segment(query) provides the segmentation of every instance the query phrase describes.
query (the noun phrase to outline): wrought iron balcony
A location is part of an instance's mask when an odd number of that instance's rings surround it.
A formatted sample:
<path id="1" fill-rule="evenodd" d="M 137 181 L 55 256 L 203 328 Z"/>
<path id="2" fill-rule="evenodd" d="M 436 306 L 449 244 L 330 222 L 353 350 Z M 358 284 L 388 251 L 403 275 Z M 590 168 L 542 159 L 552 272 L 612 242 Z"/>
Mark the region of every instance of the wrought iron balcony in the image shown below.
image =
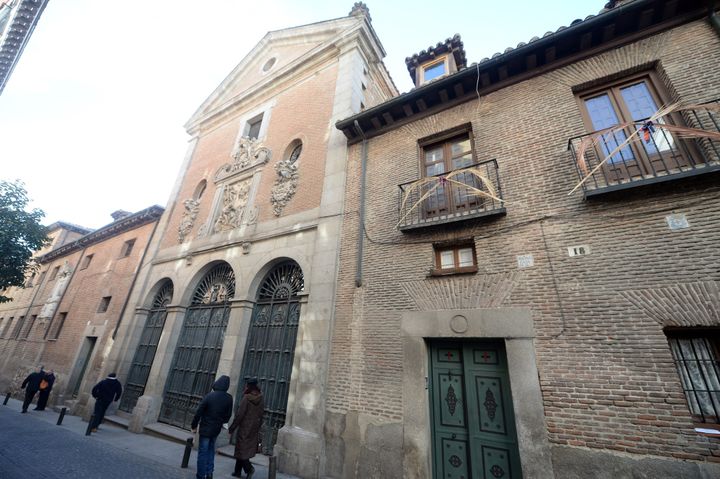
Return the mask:
<path id="1" fill-rule="evenodd" d="M 636 128 L 640 130 L 648 126 L 647 120 L 642 120 L 625 129 L 600 135 L 596 132 L 571 138 L 568 143 L 580 180 L 589 175 L 582 187 L 585 198 L 643 185 L 673 180 L 720 170 L 720 140 L 697 136 L 702 131 L 720 133 L 720 111 L 697 109 L 674 114 L 686 126 L 697 131 L 692 139 L 683 133 L 672 133 L 656 124 L 672 123 L 673 119 L 668 117 L 662 118 L 642 134 L 634 136 L 628 144 L 619 148 Z M 591 137 L 597 137 L 597 141 L 591 146 L 587 146 Z M 720 105 L 720 100 L 715 100 L 705 105 Z M 613 152 L 612 156 L 603 164 L 599 166 L 602 161 Z M 584 156 L 579 154 L 584 149 Z"/>
<path id="2" fill-rule="evenodd" d="M 493 159 L 448 172 L 399 185 L 399 220 L 397 226 L 401 231 L 405 231 L 476 218 L 506 214 L 506 210 L 504 206 L 497 162 Z"/>

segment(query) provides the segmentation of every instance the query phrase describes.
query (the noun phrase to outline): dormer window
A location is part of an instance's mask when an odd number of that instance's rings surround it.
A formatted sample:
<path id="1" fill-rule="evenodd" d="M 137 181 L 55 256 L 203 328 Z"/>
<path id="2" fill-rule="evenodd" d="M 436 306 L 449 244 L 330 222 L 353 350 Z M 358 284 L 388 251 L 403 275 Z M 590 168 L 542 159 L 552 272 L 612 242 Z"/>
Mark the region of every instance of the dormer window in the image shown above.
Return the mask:
<path id="1" fill-rule="evenodd" d="M 452 74 L 466 67 L 466 59 L 462 41 L 459 35 L 456 35 L 428 48 L 428 49 L 405 59 L 408 71 L 414 82 L 415 86 L 420 86 L 429 82 Z"/>
<path id="2" fill-rule="evenodd" d="M 443 58 L 437 61 L 430 63 L 426 65 L 422 66 L 422 84 L 432 80 L 446 75 L 448 71 L 447 64 L 447 57 L 443 57 Z"/>

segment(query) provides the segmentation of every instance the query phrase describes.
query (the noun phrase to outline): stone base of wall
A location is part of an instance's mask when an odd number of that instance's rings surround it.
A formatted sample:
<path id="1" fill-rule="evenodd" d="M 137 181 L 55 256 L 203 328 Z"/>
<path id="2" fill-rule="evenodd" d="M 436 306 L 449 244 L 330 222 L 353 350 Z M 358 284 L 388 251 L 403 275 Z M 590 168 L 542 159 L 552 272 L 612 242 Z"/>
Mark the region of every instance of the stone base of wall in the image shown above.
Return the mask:
<path id="1" fill-rule="evenodd" d="M 286 426 L 278 431 L 277 443 L 274 448 L 274 454 L 278 459 L 278 471 L 304 478 L 315 478 L 319 477 L 319 466 L 322 449 L 322 438 L 317 435 L 299 428 Z"/>
<path id="2" fill-rule="evenodd" d="M 708 479 L 720 477 L 720 464 L 701 463 L 697 462 L 667 459 L 656 457 L 625 455 L 608 452 L 565 446 L 552 446 L 552 459 L 556 477 L 567 479 L 583 479 L 587 478 L 602 479 L 634 478 L 641 479 L 667 478 L 684 479 Z"/>

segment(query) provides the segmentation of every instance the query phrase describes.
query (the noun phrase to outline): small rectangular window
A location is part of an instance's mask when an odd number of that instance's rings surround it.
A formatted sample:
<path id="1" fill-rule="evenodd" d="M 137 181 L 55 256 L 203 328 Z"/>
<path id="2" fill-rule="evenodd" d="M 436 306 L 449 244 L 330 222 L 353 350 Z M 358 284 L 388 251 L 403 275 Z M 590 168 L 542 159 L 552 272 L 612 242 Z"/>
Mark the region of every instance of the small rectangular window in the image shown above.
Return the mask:
<path id="1" fill-rule="evenodd" d="M 88 268 L 93 258 L 94 254 L 87 254 L 83 259 L 83 260 L 82 264 L 80 268 L 81 270 L 84 269 Z"/>
<path id="2" fill-rule="evenodd" d="M 263 116 L 261 113 L 260 115 L 248 121 L 245 130 L 245 136 L 252 139 L 257 139 L 259 136 L 262 124 Z"/>
<path id="3" fill-rule="evenodd" d="M 60 312 L 54 319 L 48 327 L 47 332 L 46 330 L 45 338 L 49 340 L 56 340 L 59 336 L 62 329 L 67 316 L 67 312 Z"/>
<path id="4" fill-rule="evenodd" d="M 19 336 L 25 321 L 25 316 L 20 316 L 13 331 L 12 336 L 13 339 L 18 339 Z"/>
<path id="5" fill-rule="evenodd" d="M 104 297 L 102 298 L 97 311 L 99 313 L 106 312 L 109 306 L 111 300 L 111 296 L 107 296 L 109 297 Z"/>
<path id="6" fill-rule="evenodd" d="M 36 277 L 36 273 L 32 273 L 31 275 L 26 282 L 25 287 L 28 288 L 33 287 L 35 278 Z"/>
<path id="7" fill-rule="evenodd" d="M 20 333 L 20 339 L 27 339 L 29 336 L 33 326 L 37 318 L 37 315 L 32 315 L 29 322 L 28 322 Z"/>
<path id="8" fill-rule="evenodd" d="M 49 279 L 50 281 L 54 280 L 57 276 L 60 270 L 60 266 L 56 266 L 52 271 Z"/>
<path id="9" fill-rule="evenodd" d="M 440 275 L 462 273 L 469 273 L 477 271 L 477 263 L 474 245 L 473 243 L 462 243 L 464 244 L 446 245 L 434 245 L 435 255 L 435 268 L 432 272 L 433 275 Z"/>
<path id="10" fill-rule="evenodd" d="M 136 239 L 132 239 L 127 241 L 126 241 L 123 246 L 121 253 L 121 257 L 126 257 L 130 256 L 131 253 L 133 248 L 136 241 Z"/>
<path id="11" fill-rule="evenodd" d="M 670 331 L 666 332 L 676 367 L 678 371 L 690 412 L 696 422 L 716 425 L 720 424 L 720 330 L 690 330 L 686 331 Z"/>
<path id="12" fill-rule="evenodd" d="M 7 322 L 2 332 L 2 337 L 4 338 L 8 338 L 8 335 L 11 329 L 14 319 L 14 317 L 10 317 Z"/>

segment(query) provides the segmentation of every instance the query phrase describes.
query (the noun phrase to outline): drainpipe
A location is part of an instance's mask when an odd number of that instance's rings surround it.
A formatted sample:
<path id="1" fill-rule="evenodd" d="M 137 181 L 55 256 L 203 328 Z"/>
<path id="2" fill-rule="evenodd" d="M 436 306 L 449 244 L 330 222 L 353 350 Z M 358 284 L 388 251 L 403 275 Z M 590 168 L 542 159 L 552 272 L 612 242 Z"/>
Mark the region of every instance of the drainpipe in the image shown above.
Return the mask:
<path id="1" fill-rule="evenodd" d="M 360 203 L 359 208 L 358 231 L 357 258 L 355 283 L 357 288 L 362 286 L 362 264 L 364 244 L 365 195 L 366 185 L 367 153 L 367 139 L 357 120 L 355 120 L 354 125 L 356 130 L 362 138 L 361 155 L 361 168 L 360 191 Z"/>

